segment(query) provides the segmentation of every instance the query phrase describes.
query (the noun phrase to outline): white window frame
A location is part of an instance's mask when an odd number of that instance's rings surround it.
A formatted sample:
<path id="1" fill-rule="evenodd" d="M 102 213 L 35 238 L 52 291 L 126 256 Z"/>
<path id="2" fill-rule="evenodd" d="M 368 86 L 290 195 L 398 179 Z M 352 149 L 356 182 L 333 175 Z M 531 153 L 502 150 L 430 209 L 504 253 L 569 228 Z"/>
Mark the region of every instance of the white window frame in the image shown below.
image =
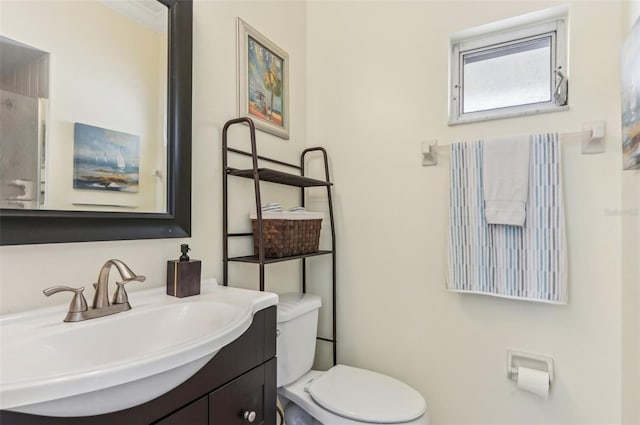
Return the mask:
<path id="1" fill-rule="evenodd" d="M 569 108 L 566 96 L 568 71 L 567 66 L 567 18 L 566 13 L 558 16 L 556 12 L 554 17 L 532 23 L 530 17 L 525 16 L 464 31 L 452 36 L 450 44 L 451 48 L 450 67 L 449 102 L 449 125 L 454 125 L 472 122 L 566 110 Z M 551 38 L 551 101 L 463 113 L 463 59 L 464 55 L 486 51 L 550 36 Z M 555 100 L 554 95 L 558 89 L 565 95 L 563 100 Z M 560 70 L 565 78 L 561 78 L 556 72 Z M 509 25 L 510 21 L 516 22 L 517 26 Z M 494 27 L 503 27 L 499 31 Z"/>

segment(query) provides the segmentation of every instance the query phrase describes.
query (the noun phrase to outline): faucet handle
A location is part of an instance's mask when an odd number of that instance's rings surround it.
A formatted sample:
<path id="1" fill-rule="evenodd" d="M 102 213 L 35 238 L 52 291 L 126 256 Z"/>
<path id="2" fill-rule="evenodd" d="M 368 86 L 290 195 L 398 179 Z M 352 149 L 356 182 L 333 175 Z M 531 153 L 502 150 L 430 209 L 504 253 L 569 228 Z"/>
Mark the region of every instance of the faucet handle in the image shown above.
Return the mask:
<path id="1" fill-rule="evenodd" d="M 132 279 L 127 279 L 121 282 L 116 282 L 117 287 L 114 293 L 112 304 L 119 304 L 128 303 L 128 296 L 125 289 L 124 285 L 130 282 L 135 281 L 144 282 L 146 278 L 143 276 L 139 275 Z"/>
<path id="2" fill-rule="evenodd" d="M 67 291 L 74 292 L 74 296 L 71 301 L 69 308 L 69 313 L 81 312 L 89 310 L 85 298 L 83 294 L 84 287 L 77 288 L 73 288 L 65 286 L 55 286 L 43 290 L 44 295 L 48 297 L 54 294 L 59 292 L 63 292 Z"/>

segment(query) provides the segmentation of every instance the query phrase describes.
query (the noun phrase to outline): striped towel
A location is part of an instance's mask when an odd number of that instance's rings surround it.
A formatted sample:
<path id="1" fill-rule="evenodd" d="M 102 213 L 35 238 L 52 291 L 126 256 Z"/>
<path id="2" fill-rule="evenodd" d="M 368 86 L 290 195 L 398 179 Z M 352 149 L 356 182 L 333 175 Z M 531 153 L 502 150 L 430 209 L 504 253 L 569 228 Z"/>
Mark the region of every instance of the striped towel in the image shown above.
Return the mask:
<path id="1" fill-rule="evenodd" d="M 483 211 L 482 167 L 483 141 L 451 144 L 450 220 L 448 249 L 448 265 L 447 288 L 452 291 L 476 293 L 503 297 L 562 304 L 567 304 L 566 242 L 562 188 L 560 148 L 557 134 L 531 135 L 529 175 L 529 190 L 527 204 L 525 227 L 488 224 Z"/>

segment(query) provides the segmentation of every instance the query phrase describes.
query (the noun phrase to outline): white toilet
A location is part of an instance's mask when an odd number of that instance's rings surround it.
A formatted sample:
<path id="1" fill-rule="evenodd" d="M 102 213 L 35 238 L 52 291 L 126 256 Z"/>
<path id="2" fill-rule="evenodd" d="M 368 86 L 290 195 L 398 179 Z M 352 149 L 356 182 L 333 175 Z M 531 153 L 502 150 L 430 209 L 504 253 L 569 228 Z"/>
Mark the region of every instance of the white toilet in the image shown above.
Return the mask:
<path id="1" fill-rule="evenodd" d="M 406 384 L 388 376 L 367 370 L 337 364 L 326 372 L 311 370 L 315 354 L 318 312 L 321 305 L 321 297 L 311 294 L 291 294 L 282 294 L 278 305 L 277 372 L 278 395 L 285 410 L 285 425 L 310 425 L 314 424 L 337 425 L 392 424 L 417 425 L 427 425 L 428 421 L 424 398 L 415 390 Z"/>

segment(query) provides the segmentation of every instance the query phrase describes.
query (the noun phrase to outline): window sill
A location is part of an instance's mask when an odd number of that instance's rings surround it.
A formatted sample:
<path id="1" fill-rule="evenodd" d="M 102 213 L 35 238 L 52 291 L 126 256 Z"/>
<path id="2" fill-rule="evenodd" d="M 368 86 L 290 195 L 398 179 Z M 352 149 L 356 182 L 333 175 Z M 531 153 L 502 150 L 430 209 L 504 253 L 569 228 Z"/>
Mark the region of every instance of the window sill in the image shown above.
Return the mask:
<path id="1" fill-rule="evenodd" d="M 449 120 L 447 124 L 450 126 L 454 126 L 462 124 L 481 122 L 502 119 L 520 117 L 545 113 L 549 113 L 566 111 L 570 109 L 569 105 L 562 106 L 556 106 L 548 108 L 541 108 L 522 111 L 505 112 L 500 114 L 485 114 L 479 113 L 475 116 L 470 116 L 459 118 L 455 120 Z"/>

